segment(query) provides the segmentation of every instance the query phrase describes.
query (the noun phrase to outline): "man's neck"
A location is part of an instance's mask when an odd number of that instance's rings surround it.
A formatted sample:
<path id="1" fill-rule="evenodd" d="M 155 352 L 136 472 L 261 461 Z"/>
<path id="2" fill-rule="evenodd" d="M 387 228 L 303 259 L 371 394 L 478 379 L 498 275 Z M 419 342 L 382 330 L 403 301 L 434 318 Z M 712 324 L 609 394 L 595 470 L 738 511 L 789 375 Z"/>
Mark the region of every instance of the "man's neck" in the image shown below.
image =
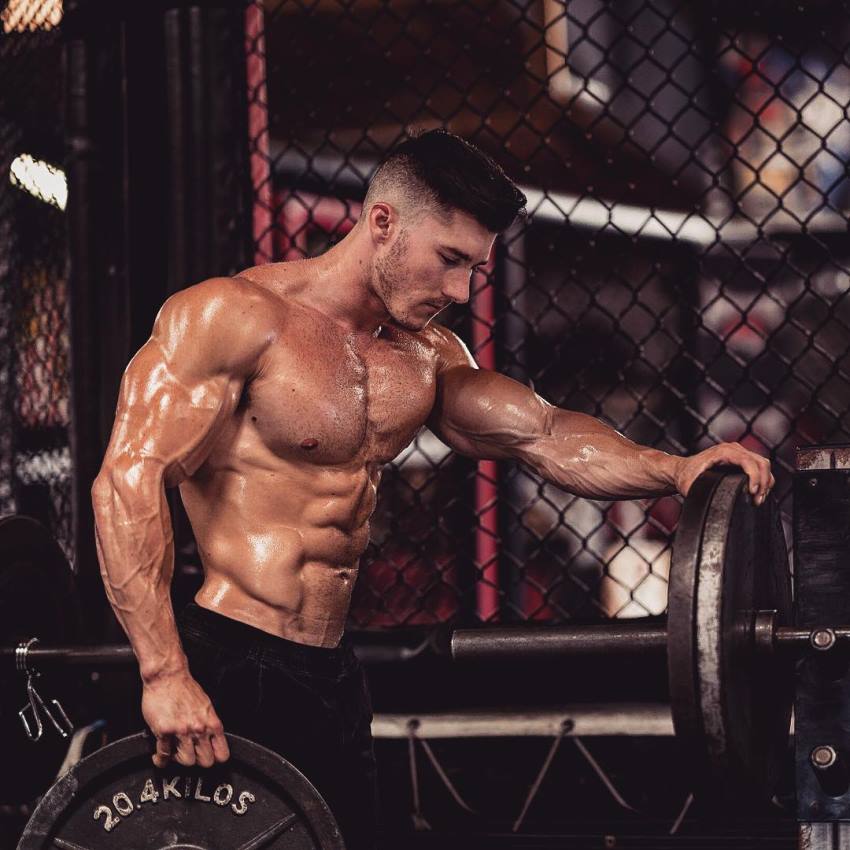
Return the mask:
<path id="1" fill-rule="evenodd" d="M 310 282 L 305 294 L 311 306 L 320 311 L 352 333 L 377 336 L 383 324 L 390 319 L 383 303 L 374 292 L 372 285 L 372 267 L 370 246 L 364 243 L 365 235 L 356 226 L 344 239 L 321 256 L 309 261 L 311 268 Z"/>

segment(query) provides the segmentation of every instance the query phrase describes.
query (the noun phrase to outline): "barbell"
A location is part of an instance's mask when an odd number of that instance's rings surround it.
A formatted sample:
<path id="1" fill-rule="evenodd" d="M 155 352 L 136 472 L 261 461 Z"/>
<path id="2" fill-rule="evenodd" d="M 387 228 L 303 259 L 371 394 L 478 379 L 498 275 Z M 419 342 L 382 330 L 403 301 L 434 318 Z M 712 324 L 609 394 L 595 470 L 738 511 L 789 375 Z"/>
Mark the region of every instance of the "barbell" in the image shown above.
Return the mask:
<path id="1" fill-rule="evenodd" d="M 773 496 L 756 508 L 748 495 L 746 475 L 728 468 L 708 470 L 696 481 L 684 502 L 672 548 L 666 626 L 624 623 L 596 626 L 544 626 L 455 630 L 450 643 L 454 659 L 464 662 L 666 653 L 673 725 L 696 794 L 719 803 L 771 796 L 788 749 L 794 692 L 794 663 L 797 653 L 808 650 L 840 662 L 845 656 L 850 630 L 843 624 L 801 630 L 793 626 L 791 582 L 786 547 L 777 504 Z"/>
<path id="2" fill-rule="evenodd" d="M 794 690 L 793 661 L 796 652 L 807 649 L 827 657 L 842 657 L 850 632 L 844 624 L 802 630 L 793 627 L 790 578 L 786 548 L 776 503 L 772 497 L 758 508 L 751 503 L 744 474 L 731 469 L 713 469 L 699 477 L 685 501 L 673 544 L 666 627 L 635 622 L 615 622 L 598 626 L 530 626 L 455 630 L 451 642 L 452 656 L 459 661 L 625 654 L 666 654 L 674 726 L 695 791 L 706 797 L 725 800 L 746 795 L 770 796 L 788 743 Z M 83 647 L 43 645 L 32 647 L 29 654 L 38 666 L 66 668 L 75 665 L 127 665 L 134 661 L 129 647 Z M 58 562 L 57 547 L 36 533 L 31 520 L 9 518 L 0 521 L 0 564 L 11 551 L 21 560 L 24 540 L 35 551 Z M 14 629 L 0 638 L 0 661 L 21 653 L 13 641 L 35 636 L 20 616 Z"/>

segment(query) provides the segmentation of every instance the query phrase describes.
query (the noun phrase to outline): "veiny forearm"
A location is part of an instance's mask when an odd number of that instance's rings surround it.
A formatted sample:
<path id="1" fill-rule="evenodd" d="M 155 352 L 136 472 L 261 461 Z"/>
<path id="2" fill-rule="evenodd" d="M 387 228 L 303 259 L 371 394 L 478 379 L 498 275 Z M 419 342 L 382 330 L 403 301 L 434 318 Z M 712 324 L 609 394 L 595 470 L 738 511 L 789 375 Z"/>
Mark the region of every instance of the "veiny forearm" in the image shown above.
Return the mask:
<path id="1" fill-rule="evenodd" d="M 130 472 L 103 468 L 92 490 L 98 557 L 107 596 L 120 623 L 127 634 L 138 660 L 143 680 L 150 681 L 160 676 L 185 670 L 187 665 L 177 631 L 170 596 L 170 588 L 174 563 L 173 535 L 161 472 L 139 465 Z"/>
<path id="2" fill-rule="evenodd" d="M 521 446 L 517 454 L 520 459 L 546 480 L 570 492 L 584 497 L 602 499 L 620 499 L 641 498 L 676 493 L 676 472 L 683 459 L 654 449 L 636 444 L 594 417 L 549 406 L 543 433 Z"/>

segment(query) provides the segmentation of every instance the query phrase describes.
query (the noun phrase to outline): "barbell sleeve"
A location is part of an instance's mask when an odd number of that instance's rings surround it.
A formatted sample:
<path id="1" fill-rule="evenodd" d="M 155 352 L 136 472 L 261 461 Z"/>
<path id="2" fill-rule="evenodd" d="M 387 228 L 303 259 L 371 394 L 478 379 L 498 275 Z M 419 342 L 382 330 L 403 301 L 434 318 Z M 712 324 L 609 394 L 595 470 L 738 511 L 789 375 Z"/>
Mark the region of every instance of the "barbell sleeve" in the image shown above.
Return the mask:
<path id="1" fill-rule="evenodd" d="M 458 630 L 453 633 L 451 640 L 452 657 L 456 660 L 507 660 L 521 658 L 545 658 L 584 657 L 605 654 L 630 655 L 662 655 L 667 649 L 667 630 L 663 624 L 648 624 L 637 622 L 613 622 L 602 625 L 530 626 Z"/>
<path id="2" fill-rule="evenodd" d="M 643 656 L 663 654 L 667 649 L 668 633 L 665 624 L 647 624 L 639 622 L 614 622 L 600 625 L 496 627 L 481 629 L 462 629 L 454 632 L 451 639 L 452 657 L 458 661 L 474 661 L 584 657 L 609 654 L 623 657 L 633 655 Z M 850 627 L 827 627 L 812 629 L 799 629 L 791 627 L 778 627 L 773 629 L 772 642 L 777 649 L 788 651 L 825 650 L 847 642 L 850 637 Z"/>
<path id="3" fill-rule="evenodd" d="M 38 644 L 27 650 L 27 665 L 36 670 L 55 669 L 67 666 L 78 666 L 95 668 L 102 667 L 131 667 L 137 663 L 130 644 L 118 644 L 116 645 L 64 646 L 46 647 Z M 0 647 L 0 664 L 15 663 L 16 647 Z"/>

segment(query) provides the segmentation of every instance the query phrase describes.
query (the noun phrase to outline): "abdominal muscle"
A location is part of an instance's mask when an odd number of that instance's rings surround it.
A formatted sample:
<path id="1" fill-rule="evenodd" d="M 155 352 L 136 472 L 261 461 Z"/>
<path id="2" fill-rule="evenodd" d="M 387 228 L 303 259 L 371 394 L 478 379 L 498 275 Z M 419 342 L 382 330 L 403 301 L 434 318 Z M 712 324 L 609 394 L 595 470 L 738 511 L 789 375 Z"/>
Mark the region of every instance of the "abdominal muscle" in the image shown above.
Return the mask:
<path id="1" fill-rule="evenodd" d="M 202 469 L 179 487 L 194 532 L 205 573 L 204 583 L 194 598 L 198 605 L 289 640 L 322 647 L 336 647 L 342 637 L 360 557 L 368 544 L 370 518 L 375 506 L 379 469 L 360 464 L 332 467 L 281 461 L 272 468 L 259 468 L 244 464 L 215 469 Z"/>

